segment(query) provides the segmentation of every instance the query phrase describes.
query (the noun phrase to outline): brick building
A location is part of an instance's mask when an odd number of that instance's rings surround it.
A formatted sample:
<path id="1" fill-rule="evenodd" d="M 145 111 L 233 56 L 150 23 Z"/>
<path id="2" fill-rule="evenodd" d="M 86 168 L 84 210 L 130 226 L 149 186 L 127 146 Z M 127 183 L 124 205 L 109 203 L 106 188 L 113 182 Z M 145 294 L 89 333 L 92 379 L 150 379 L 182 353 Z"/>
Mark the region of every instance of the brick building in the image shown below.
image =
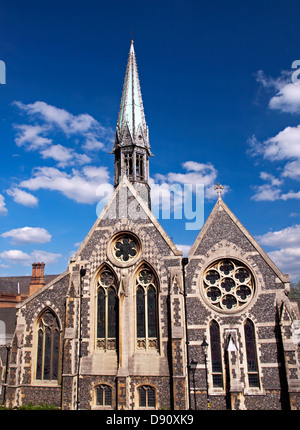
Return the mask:
<path id="1" fill-rule="evenodd" d="M 218 185 L 219 198 L 190 251 L 188 258 L 184 258 L 152 213 L 149 180 L 149 159 L 151 152 L 144 113 L 133 42 L 131 42 L 113 152 L 115 159 L 115 192 L 75 254 L 65 272 L 45 280 L 42 265 L 34 266 L 32 278 L 27 279 L 27 292 L 18 291 L 9 299 L 7 290 L 0 309 L 0 320 L 10 322 L 10 334 L 0 346 L 1 401 L 10 407 L 30 403 L 52 403 L 64 409 L 213 409 L 300 409 L 299 332 L 300 319 L 298 306 L 288 298 L 289 278 L 280 271 L 224 203 Z M 4 315 L 6 309 L 13 309 L 9 317 Z M 0 286 L 5 284 L 3 277 Z"/>

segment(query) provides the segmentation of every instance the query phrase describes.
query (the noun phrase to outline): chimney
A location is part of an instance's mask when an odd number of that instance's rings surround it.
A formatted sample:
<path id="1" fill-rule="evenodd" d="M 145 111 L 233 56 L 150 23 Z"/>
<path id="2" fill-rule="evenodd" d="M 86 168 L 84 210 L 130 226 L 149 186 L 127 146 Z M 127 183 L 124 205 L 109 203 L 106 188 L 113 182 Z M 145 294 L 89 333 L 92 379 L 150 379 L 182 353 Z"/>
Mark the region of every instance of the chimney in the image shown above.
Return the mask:
<path id="1" fill-rule="evenodd" d="M 32 274 L 31 281 L 29 289 L 29 296 L 33 294 L 40 289 L 45 285 L 44 275 L 44 271 L 45 263 L 41 262 L 43 263 L 33 263 L 32 266 Z"/>

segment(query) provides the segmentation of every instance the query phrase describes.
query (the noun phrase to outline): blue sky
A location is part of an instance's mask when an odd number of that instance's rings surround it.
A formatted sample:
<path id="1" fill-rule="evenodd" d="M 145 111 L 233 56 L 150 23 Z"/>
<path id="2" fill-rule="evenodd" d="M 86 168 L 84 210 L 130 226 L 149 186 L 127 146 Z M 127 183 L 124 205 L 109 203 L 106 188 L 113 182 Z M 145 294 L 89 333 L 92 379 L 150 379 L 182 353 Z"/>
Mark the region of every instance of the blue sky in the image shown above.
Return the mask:
<path id="1" fill-rule="evenodd" d="M 162 185 L 188 182 L 205 184 L 206 192 L 204 215 L 206 220 L 218 197 L 210 188 L 220 181 L 225 187 L 224 200 L 233 212 L 270 255 L 284 273 L 290 273 L 292 281 L 300 279 L 300 189 L 300 85 L 297 81 L 297 70 L 292 68 L 293 61 L 300 60 L 299 39 L 299 23 L 300 3 L 296 1 L 176 1 L 59 1 L 18 1 L 0 2 L 0 59 L 6 63 L 6 84 L 0 86 L 0 276 L 31 274 L 31 262 L 45 260 L 47 274 L 60 273 L 66 269 L 69 260 L 96 220 L 97 184 L 113 182 L 113 156 L 109 153 L 112 148 L 132 31 L 152 152 L 150 171 L 152 180 Z M 174 242 L 185 250 L 193 243 L 199 231 L 185 231 L 185 220 L 159 220 Z"/>

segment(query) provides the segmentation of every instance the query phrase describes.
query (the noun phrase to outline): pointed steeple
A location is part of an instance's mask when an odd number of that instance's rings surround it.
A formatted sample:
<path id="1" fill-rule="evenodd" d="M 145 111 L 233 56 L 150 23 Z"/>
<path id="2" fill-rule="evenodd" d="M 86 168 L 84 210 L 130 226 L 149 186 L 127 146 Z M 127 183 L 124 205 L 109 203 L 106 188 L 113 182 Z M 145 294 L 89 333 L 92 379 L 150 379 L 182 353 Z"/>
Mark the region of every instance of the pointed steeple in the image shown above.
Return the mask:
<path id="1" fill-rule="evenodd" d="M 149 166 L 149 156 L 152 155 L 150 149 L 148 129 L 146 124 L 142 98 L 136 59 L 133 41 L 131 39 L 131 43 L 124 82 L 120 108 L 117 124 L 113 152 L 115 156 L 115 187 L 118 186 L 123 175 L 126 175 L 128 179 L 147 203 L 150 208 Z"/>
<path id="2" fill-rule="evenodd" d="M 139 78 L 137 66 L 133 40 L 131 40 L 131 44 L 129 54 L 126 71 L 120 108 L 117 124 L 117 133 L 118 141 L 120 142 L 126 132 L 128 126 L 132 143 L 149 148 L 148 128 L 146 124 Z"/>

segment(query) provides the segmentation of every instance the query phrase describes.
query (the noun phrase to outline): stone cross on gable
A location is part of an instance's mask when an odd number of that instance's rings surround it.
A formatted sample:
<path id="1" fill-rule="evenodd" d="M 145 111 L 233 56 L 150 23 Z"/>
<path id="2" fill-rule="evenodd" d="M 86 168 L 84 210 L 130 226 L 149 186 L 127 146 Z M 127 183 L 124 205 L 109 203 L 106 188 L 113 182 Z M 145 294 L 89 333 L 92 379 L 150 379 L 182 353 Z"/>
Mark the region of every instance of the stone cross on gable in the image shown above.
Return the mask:
<path id="1" fill-rule="evenodd" d="M 221 195 L 223 188 L 224 190 L 224 185 L 223 187 L 220 183 L 216 183 L 218 184 L 213 188 L 216 190 L 217 190 L 219 200 L 220 198 L 221 200 Z"/>

